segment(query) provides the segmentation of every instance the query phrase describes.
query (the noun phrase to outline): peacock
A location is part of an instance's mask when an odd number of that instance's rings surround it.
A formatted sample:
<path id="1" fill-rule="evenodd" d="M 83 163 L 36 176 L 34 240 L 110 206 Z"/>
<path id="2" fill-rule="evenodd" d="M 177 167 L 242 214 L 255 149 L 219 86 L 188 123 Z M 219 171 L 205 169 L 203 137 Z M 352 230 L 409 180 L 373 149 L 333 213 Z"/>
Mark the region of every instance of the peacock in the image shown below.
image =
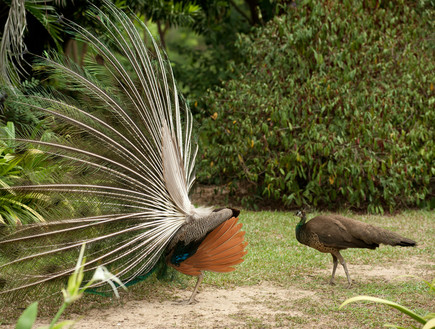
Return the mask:
<path id="1" fill-rule="evenodd" d="M 32 195 L 40 200 L 39 210 L 44 216 L 44 222 L 13 227 L 0 227 L 0 298 L 20 299 L 29 292 L 36 292 L 37 297 L 52 294 L 53 286 L 59 291 L 65 284 L 65 278 L 73 272 L 81 246 L 85 244 L 85 269 L 89 274 L 102 264 L 125 283 L 133 283 L 147 277 L 163 261 L 180 272 L 198 278 L 195 288 L 187 303 L 193 303 L 205 271 L 230 272 L 243 261 L 247 251 L 242 224 L 238 222 L 239 210 L 229 208 L 195 207 L 188 197 L 195 180 L 194 168 L 199 147 L 193 138 L 193 117 L 187 103 L 178 92 L 170 63 L 145 26 L 140 20 L 105 1 L 100 9 L 91 4 L 87 13 L 95 23 L 94 30 L 88 30 L 72 21 L 61 18 L 64 28 L 89 47 L 83 67 L 55 53 L 49 53 L 37 59 L 34 67 L 45 77 L 53 76 L 52 88 L 36 88 L 24 96 L 17 91 L 9 93 L 8 104 L 23 107 L 50 122 L 59 134 L 35 134 L 31 137 L 16 138 L 15 142 L 18 149 L 23 145 L 44 157 L 45 161 L 56 161 L 64 174 L 53 173 L 39 184 L 25 183 L 2 190 L 2 193 L 23 193 Z"/>
<path id="2" fill-rule="evenodd" d="M 333 260 L 333 266 L 332 275 L 330 281 L 331 286 L 335 284 L 334 278 L 337 266 L 339 261 L 345 271 L 349 288 L 352 284 L 346 263 L 339 251 L 349 248 L 359 248 L 376 249 L 381 244 L 385 244 L 393 246 L 400 246 L 405 247 L 416 246 L 416 242 L 393 232 L 365 223 L 353 219 L 338 215 L 319 215 L 306 222 L 306 215 L 304 211 L 298 210 L 295 215 L 301 218 L 295 229 L 297 240 L 302 244 L 306 245 L 324 253 L 331 253 Z"/>

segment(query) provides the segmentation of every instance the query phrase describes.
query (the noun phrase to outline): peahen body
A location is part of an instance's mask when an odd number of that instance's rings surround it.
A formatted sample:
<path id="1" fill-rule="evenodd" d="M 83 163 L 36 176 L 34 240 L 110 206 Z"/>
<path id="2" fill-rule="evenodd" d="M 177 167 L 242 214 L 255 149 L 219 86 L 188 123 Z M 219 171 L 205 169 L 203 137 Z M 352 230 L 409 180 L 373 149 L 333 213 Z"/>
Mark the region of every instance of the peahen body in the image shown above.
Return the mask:
<path id="1" fill-rule="evenodd" d="M 168 264 L 184 274 L 198 276 L 197 284 L 188 304 L 193 302 L 204 271 L 229 272 L 244 259 L 246 243 L 238 218 L 239 211 L 228 208 L 215 210 L 203 207 L 195 208 L 189 199 L 189 193 L 194 181 L 194 166 L 198 149 L 192 138 L 193 121 L 191 112 L 177 91 L 170 65 L 143 24 L 138 20 L 132 19 L 109 2 L 104 2 L 104 9 L 93 8 L 88 13 L 97 25 L 94 31 L 89 31 L 71 21 L 63 20 L 64 26 L 89 46 L 85 69 L 56 55 L 40 58 L 38 67 L 46 74 L 55 73 L 57 90 L 37 90 L 29 95 L 21 95 L 17 92 L 10 93 L 9 104 L 25 107 L 39 116 L 52 120 L 54 127 L 65 134 L 63 139 L 44 136 L 16 139 L 16 145 L 33 146 L 37 153 L 60 162 L 67 174 L 47 177 L 47 182 L 36 185 L 24 185 L 3 189 L 2 193 L 30 193 L 41 198 L 41 205 L 36 210 L 43 213 L 46 222 L 12 228 L 0 227 L 0 298 L 16 299 L 31 291 L 37 291 L 38 298 L 59 290 L 65 283 L 65 277 L 72 273 L 82 244 L 86 243 L 86 258 L 85 269 L 90 274 L 97 266 L 104 265 L 125 283 L 133 282 L 151 273 L 160 259 L 165 259 Z M 57 286 L 54 290 L 46 290 L 47 283 Z"/>
<path id="2" fill-rule="evenodd" d="M 384 229 L 349 218 L 338 215 L 319 215 L 306 222 L 306 215 L 304 211 L 299 211 L 295 214 L 301 218 L 295 229 L 297 240 L 301 243 L 324 253 L 331 253 L 333 260 L 333 269 L 330 284 L 335 284 L 334 279 L 337 266 L 339 261 L 345 271 L 349 287 L 351 286 L 351 281 L 345 260 L 340 253 L 340 251 L 349 248 L 359 248 L 376 249 L 381 244 L 406 247 L 415 246 L 416 242 Z"/>

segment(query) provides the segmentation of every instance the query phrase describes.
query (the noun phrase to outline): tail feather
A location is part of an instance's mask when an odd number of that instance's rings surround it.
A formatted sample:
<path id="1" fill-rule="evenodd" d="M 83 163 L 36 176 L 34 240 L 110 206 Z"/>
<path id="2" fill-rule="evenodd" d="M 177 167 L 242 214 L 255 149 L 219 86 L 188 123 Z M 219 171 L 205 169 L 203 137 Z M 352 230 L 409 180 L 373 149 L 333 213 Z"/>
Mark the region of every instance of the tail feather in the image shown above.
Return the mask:
<path id="1" fill-rule="evenodd" d="M 213 248 L 215 257 L 216 256 L 218 256 L 222 253 L 229 252 L 234 246 L 235 241 L 242 241 L 244 240 L 245 232 L 240 231 L 230 238 L 226 237 L 222 237 L 222 238 L 218 246 L 214 247 L 209 246 L 211 247 L 208 248 Z M 234 227 L 235 231 L 239 227 Z"/>
<path id="2" fill-rule="evenodd" d="M 342 241 L 343 247 L 347 248 L 352 247 L 376 249 L 380 244 L 395 246 L 415 246 L 416 242 L 410 239 L 404 237 L 394 232 L 356 220 L 338 215 L 332 215 L 329 217 L 335 221 L 337 227 L 342 227 L 341 231 L 343 235 Z"/>
<path id="3" fill-rule="evenodd" d="M 371 232 L 371 241 L 372 241 L 378 244 L 382 244 L 394 246 L 415 246 L 416 242 L 410 239 L 404 237 L 398 234 L 379 227 L 377 227 L 370 225 L 367 229 L 367 231 Z"/>
<path id="4" fill-rule="evenodd" d="M 0 230 L 0 294 L 12 300 L 20 300 L 30 291 L 39 299 L 63 288 L 65 277 L 74 271 L 81 245 L 86 244 L 84 269 L 88 278 L 98 266 L 104 265 L 124 282 L 134 282 L 136 278 L 150 272 L 164 253 L 178 246 L 188 246 L 193 255 L 182 262 L 176 269 L 185 274 L 198 275 L 203 271 L 230 272 L 243 261 L 246 245 L 241 227 L 231 208 L 213 212 L 208 208 L 195 208 L 187 197 L 195 179 L 194 166 L 198 148 L 192 141 L 193 117 L 188 107 L 178 94 L 171 66 L 145 26 L 140 21 L 134 22 L 108 0 L 103 0 L 103 10 L 95 7 L 88 13 L 98 25 L 97 31 L 91 31 L 71 21 L 63 19 L 63 25 L 89 46 L 87 65 L 83 68 L 55 54 L 38 59 L 47 74 L 54 73 L 60 86 L 68 90 L 70 97 L 55 91 L 38 91 L 31 95 L 21 95 L 16 91 L 8 101 L 54 120 L 54 126 L 66 136 L 63 140 L 49 136 L 16 138 L 16 143 L 31 146 L 68 169 L 63 177 L 49 177 L 37 185 L 27 184 L 1 189 L 0 193 L 33 193 L 43 196 L 37 210 L 44 213 L 45 223 Z M 151 47 L 147 50 L 142 34 L 145 30 Z M 135 23 L 141 24 L 142 30 L 136 29 Z M 52 285 L 41 284 L 50 281 Z"/>
<path id="5" fill-rule="evenodd" d="M 414 241 L 410 239 L 404 238 L 403 237 L 394 245 L 398 246 L 407 247 L 413 247 L 417 245 L 418 244 Z"/>
<path id="6" fill-rule="evenodd" d="M 203 271 L 229 272 L 234 270 L 234 266 L 243 262 L 243 256 L 247 253 L 245 249 L 247 244 L 244 240 L 244 232 L 240 231 L 242 225 L 236 225 L 239 219 L 233 217 L 220 225 L 205 238 L 194 255 L 180 264 L 176 269 L 185 274 L 198 276 Z M 219 246 L 219 248 L 214 247 Z"/>
<path id="7" fill-rule="evenodd" d="M 33 95 L 12 94 L 8 101 L 27 108 L 34 113 L 52 117 L 58 129 L 68 133 L 66 139 L 58 140 L 45 135 L 43 139 L 20 138 L 16 142 L 32 146 L 53 159 L 58 159 L 70 169 L 65 177 L 48 178 L 41 185 L 26 185 L 3 189 L 0 193 L 36 193 L 50 197 L 41 199 L 40 209 L 44 214 L 47 223 L 37 226 L 33 225 L 0 230 L 0 278 L 2 285 L 0 293 L 15 292 L 26 287 L 43 291 L 43 282 L 49 281 L 65 283 L 60 279 L 74 270 L 81 244 L 87 243 L 85 270 L 91 271 L 100 265 L 105 265 L 126 283 L 137 276 L 151 271 L 173 237 L 185 223 L 188 215 L 199 214 L 206 211 L 195 209 L 189 201 L 188 194 L 195 178 L 193 173 L 197 148 L 191 141 L 193 119 L 187 105 L 180 100 L 170 65 L 148 32 L 151 50 L 146 49 L 141 32 L 148 31 L 144 24 L 140 32 L 128 16 L 108 1 L 104 1 L 103 9 L 94 8 L 88 13 L 98 25 L 98 31 L 90 31 L 66 19 L 61 20 L 64 25 L 89 45 L 89 62 L 86 69 L 55 55 L 40 59 L 40 67 L 44 67 L 47 73 L 55 73 L 60 85 L 66 86 L 72 98 L 53 91 L 39 91 Z M 100 56 L 102 63 L 91 63 L 91 59 Z M 110 37 L 102 38 L 101 33 Z"/>

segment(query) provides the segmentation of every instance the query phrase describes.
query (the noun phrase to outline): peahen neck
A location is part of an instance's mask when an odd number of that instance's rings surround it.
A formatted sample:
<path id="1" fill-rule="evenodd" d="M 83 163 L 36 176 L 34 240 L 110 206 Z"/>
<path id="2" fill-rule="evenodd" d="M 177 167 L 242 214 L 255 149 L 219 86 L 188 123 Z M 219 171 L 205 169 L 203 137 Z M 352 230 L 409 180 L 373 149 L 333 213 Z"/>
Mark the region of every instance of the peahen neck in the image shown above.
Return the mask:
<path id="1" fill-rule="evenodd" d="M 296 236 L 298 240 L 299 240 L 299 239 L 303 225 L 304 226 L 306 222 L 306 217 L 305 213 L 303 213 L 301 219 L 297 225 L 296 226 L 295 230 L 296 232 Z"/>

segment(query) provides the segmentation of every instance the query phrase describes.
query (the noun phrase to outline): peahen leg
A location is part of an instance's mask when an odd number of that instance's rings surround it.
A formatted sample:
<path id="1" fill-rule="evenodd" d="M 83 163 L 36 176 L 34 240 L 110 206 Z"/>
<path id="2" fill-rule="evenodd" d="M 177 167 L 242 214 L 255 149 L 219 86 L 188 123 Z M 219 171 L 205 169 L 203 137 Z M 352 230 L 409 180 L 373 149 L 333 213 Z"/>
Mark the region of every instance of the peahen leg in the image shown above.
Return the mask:
<path id="1" fill-rule="evenodd" d="M 333 267 L 332 274 L 330 282 L 330 285 L 335 285 L 335 275 L 338 263 L 337 258 L 337 257 L 332 254 L 331 254 L 333 258 Z"/>
<path id="2" fill-rule="evenodd" d="M 351 286 L 351 281 L 350 277 L 345 260 L 339 252 L 338 253 L 337 251 L 336 256 L 340 262 L 340 263 L 343 267 L 347 277 L 348 284 L 348 288 L 352 287 Z"/>

